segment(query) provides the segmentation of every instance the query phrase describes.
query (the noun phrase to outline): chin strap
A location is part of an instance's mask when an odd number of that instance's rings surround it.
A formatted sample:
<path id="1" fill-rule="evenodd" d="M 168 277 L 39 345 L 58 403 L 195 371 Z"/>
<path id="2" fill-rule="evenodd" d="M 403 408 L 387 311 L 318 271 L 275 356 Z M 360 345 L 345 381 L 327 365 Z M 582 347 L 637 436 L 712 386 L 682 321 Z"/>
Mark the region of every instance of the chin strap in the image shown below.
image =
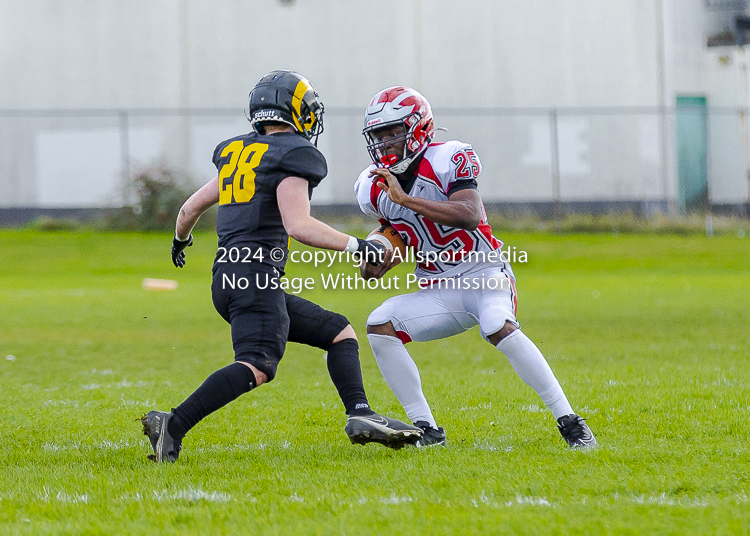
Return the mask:
<path id="1" fill-rule="evenodd" d="M 411 157 L 403 159 L 394 165 L 393 165 L 388 168 L 391 173 L 396 174 L 401 174 L 405 172 L 412 163 L 424 150 L 424 149 L 414 154 Z"/>
<path id="2" fill-rule="evenodd" d="M 405 158 L 394 164 L 389 167 L 389 171 L 394 174 L 400 174 L 404 173 L 415 160 L 422 155 L 432 140 L 432 136 L 429 136 L 419 151 L 406 158 Z"/>

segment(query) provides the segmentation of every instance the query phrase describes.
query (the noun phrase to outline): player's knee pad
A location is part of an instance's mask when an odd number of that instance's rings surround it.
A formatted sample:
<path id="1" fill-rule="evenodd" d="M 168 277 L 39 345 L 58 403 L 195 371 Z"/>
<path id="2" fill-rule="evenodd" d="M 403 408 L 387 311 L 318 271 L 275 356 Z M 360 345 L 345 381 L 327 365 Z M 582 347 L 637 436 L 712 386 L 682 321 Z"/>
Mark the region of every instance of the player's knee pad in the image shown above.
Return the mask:
<path id="1" fill-rule="evenodd" d="M 322 338 L 321 348 L 326 351 L 328 351 L 335 340 L 339 335 L 350 323 L 346 317 L 338 313 L 329 312 L 330 317 L 326 320 L 326 332 L 321 334 Z"/>
<path id="2" fill-rule="evenodd" d="M 370 313 L 366 322 L 366 326 L 376 326 L 386 324 L 390 322 L 395 325 L 395 317 L 393 309 L 391 305 L 385 302 Z"/>
<path id="3" fill-rule="evenodd" d="M 235 361 L 238 361 L 252 365 L 267 376 L 267 382 L 272 381 L 275 377 L 280 359 L 265 353 L 249 353 L 235 356 Z"/>

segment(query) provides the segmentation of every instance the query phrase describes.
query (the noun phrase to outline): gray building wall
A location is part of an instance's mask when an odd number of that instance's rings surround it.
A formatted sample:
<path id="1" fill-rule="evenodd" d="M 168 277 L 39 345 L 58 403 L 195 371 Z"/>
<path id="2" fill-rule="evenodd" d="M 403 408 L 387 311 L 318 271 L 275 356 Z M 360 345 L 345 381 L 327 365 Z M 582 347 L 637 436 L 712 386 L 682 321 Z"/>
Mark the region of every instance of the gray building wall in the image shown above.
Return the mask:
<path id="1" fill-rule="evenodd" d="M 722 95 L 722 102 L 736 100 L 724 87 L 737 66 L 716 65 L 705 45 L 705 6 L 701 0 L 463 0 L 280 1 L 276 0 L 129 0 L 0 0 L 0 206 L 115 206 L 133 197 L 124 174 L 152 165 L 164 165 L 184 171 L 196 185 L 216 174 L 209 159 L 220 140 L 249 129 L 242 112 L 249 89 L 263 73 L 279 68 L 297 69 L 311 80 L 326 105 L 325 130 L 319 145 L 329 160 L 330 176 L 315 193 L 315 203 L 351 202 L 351 184 L 368 161 L 361 133 L 361 112 L 373 94 L 384 87 L 399 84 L 415 86 L 432 102 L 437 124 L 450 128 L 437 139 L 459 138 L 473 144 L 484 164 L 480 190 L 487 201 L 596 200 L 675 200 L 677 187 L 672 116 L 658 114 L 659 107 L 673 106 L 676 94 Z M 741 202 L 747 194 L 740 156 L 735 154 L 738 126 L 734 117 L 720 117 L 710 132 L 720 149 L 711 158 L 717 202 Z"/>

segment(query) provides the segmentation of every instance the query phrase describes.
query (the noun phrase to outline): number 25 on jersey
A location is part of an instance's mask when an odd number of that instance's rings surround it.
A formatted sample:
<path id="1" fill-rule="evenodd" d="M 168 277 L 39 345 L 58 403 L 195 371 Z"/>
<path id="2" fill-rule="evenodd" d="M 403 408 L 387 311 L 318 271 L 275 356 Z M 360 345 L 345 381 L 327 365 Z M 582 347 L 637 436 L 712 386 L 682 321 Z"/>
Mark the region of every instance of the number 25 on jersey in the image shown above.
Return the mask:
<path id="1" fill-rule="evenodd" d="M 255 169 L 259 164 L 263 155 L 268 150 L 268 144 L 254 143 L 245 147 L 241 140 L 237 140 L 225 146 L 220 157 L 230 156 L 229 162 L 223 165 L 219 174 L 219 186 L 220 190 L 219 205 L 233 203 L 245 203 L 251 200 L 255 192 Z M 227 181 L 230 177 L 232 181 Z"/>

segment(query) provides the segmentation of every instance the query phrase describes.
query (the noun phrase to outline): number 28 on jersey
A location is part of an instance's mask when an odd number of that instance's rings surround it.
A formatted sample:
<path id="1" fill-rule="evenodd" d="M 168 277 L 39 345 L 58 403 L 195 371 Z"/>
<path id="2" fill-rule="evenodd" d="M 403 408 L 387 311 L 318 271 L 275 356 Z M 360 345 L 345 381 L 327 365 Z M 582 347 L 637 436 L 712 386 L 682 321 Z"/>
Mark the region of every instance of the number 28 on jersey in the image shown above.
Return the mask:
<path id="1" fill-rule="evenodd" d="M 222 166 L 219 175 L 219 186 L 220 190 L 219 205 L 234 203 L 248 203 L 255 194 L 255 169 L 259 164 L 262 157 L 268 148 L 268 144 L 260 143 L 253 143 L 244 147 L 243 140 L 237 140 L 225 146 L 220 157 L 230 157 L 229 162 Z"/>

